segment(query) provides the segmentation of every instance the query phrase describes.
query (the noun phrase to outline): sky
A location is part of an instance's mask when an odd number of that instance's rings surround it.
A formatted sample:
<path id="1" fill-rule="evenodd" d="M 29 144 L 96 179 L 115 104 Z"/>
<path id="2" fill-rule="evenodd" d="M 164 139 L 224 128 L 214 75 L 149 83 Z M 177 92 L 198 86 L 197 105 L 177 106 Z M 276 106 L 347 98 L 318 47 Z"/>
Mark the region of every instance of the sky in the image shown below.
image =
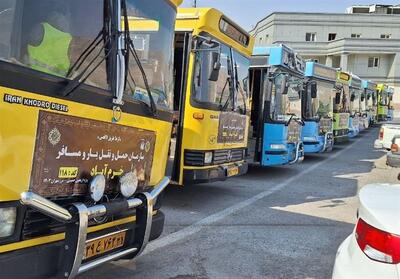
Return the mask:
<path id="1" fill-rule="evenodd" d="M 291 0 L 220 0 L 197 0 L 197 7 L 213 7 L 219 9 L 230 18 L 247 30 L 250 30 L 257 22 L 271 13 L 276 11 L 283 12 L 321 12 L 344 13 L 347 7 L 354 5 L 371 4 L 400 4 L 400 1 L 375 0 L 379 2 L 373 2 L 374 0 Z M 194 0 L 184 0 L 183 7 L 191 7 Z"/>

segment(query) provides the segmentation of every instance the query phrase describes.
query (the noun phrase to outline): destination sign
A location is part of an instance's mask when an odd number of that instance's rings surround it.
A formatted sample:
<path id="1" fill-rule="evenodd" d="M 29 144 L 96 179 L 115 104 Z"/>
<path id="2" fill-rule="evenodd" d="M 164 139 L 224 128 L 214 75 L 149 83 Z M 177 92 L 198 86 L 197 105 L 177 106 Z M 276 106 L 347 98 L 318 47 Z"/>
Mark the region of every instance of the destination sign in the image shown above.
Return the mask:
<path id="1" fill-rule="evenodd" d="M 335 69 L 331 68 L 325 67 L 322 65 L 317 64 L 313 63 L 314 67 L 314 76 L 330 80 L 334 81 L 335 80 L 336 80 L 337 71 Z"/>
<path id="2" fill-rule="evenodd" d="M 247 47 L 249 44 L 250 39 L 248 34 L 247 34 L 232 24 L 227 21 L 226 19 L 222 18 L 221 18 L 219 26 L 220 27 L 220 31 L 234 40 L 243 45 Z"/>
<path id="3" fill-rule="evenodd" d="M 297 72 L 303 73 L 305 69 L 305 63 L 303 59 L 295 53 L 291 51 L 290 50 L 290 49 L 283 48 L 282 56 L 283 54 L 282 60 L 282 64 L 292 70 L 299 71 Z"/>
<path id="4" fill-rule="evenodd" d="M 339 72 L 338 77 L 338 79 L 343 81 L 348 82 L 350 81 L 351 77 L 350 75 L 344 72 Z"/>
<path id="5" fill-rule="evenodd" d="M 351 82 L 351 86 L 355 88 L 361 88 L 362 86 L 362 80 L 357 77 L 353 76 L 352 75 Z"/>

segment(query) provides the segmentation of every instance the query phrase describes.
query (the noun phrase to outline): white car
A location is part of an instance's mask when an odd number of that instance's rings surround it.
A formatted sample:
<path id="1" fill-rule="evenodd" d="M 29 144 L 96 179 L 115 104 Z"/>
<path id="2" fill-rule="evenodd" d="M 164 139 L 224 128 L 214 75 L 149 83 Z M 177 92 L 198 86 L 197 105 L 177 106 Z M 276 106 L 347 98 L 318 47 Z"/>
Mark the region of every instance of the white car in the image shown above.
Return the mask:
<path id="1" fill-rule="evenodd" d="M 371 184 L 362 188 L 359 194 L 360 205 L 358 221 L 353 233 L 340 245 L 337 254 L 332 279 L 341 279 L 345 278 L 354 279 L 360 278 L 365 279 L 400 279 L 400 185 L 380 184 Z"/>
<path id="2" fill-rule="evenodd" d="M 400 135 L 400 125 L 396 124 L 383 124 L 379 132 L 379 138 L 375 141 L 374 146 L 374 147 L 379 149 L 383 148 L 389 150 L 391 149 L 392 140 L 394 136 L 399 135 Z"/>

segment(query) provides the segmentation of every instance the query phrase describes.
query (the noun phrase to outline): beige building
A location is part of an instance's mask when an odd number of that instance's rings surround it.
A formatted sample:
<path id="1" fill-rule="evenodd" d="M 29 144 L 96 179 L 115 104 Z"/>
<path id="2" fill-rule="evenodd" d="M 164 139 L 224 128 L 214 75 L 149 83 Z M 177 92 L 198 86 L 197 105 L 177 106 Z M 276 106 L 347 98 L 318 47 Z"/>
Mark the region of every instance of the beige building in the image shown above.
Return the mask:
<path id="1" fill-rule="evenodd" d="M 353 73 L 364 79 L 372 80 L 381 83 L 386 83 L 395 88 L 395 102 L 400 104 L 400 6 L 371 5 L 369 6 L 355 6 L 348 8 L 344 14 L 322 13 L 273 13 L 260 21 L 251 32 L 256 37 L 256 46 L 265 46 L 277 43 L 283 43 L 293 48 L 306 59 L 314 60 L 320 63 L 339 68 Z"/>

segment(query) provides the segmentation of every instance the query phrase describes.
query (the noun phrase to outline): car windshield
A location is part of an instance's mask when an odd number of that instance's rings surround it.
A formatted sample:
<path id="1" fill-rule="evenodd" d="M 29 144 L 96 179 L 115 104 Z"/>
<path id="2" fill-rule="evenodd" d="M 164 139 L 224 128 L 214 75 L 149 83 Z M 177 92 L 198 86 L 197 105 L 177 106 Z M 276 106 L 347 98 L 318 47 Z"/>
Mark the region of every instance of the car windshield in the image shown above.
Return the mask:
<path id="1" fill-rule="evenodd" d="M 128 0 L 127 5 L 130 33 L 133 44 L 146 75 L 150 90 L 157 106 L 163 108 L 171 108 L 173 101 L 173 45 L 175 18 L 176 10 L 169 1 L 161 0 Z M 129 67 L 128 82 L 126 89 L 125 94 L 137 100 L 143 101 L 150 104 L 150 102 L 143 77 L 137 64 L 131 57 Z"/>
<path id="2" fill-rule="evenodd" d="M 224 109 L 229 110 L 233 110 L 244 113 L 248 97 L 248 71 L 250 63 L 249 59 L 221 43 L 209 43 L 202 39 L 199 39 L 197 47 L 198 49 L 195 53 L 195 65 L 193 79 L 193 86 L 192 97 L 195 102 L 206 105 L 213 110 L 219 110 Z M 212 54 L 220 50 L 220 61 L 221 65 L 217 81 L 210 80 L 210 63 L 212 63 Z"/>
<path id="3" fill-rule="evenodd" d="M 272 85 L 271 99 L 270 116 L 272 120 L 279 121 L 289 121 L 292 117 L 301 118 L 301 93 L 303 80 L 299 78 L 286 74 L 282 72 L 276 72 L 274 80 Z M 282 88 L 283 84 L 282 80 L 286 75 L 287 80 L 286 84 L 287 88 L 287 94 L 282 94 L 283 90 Z"/>
<path id="4" fill-rule="evenodd" d="M 354 115 L 360 112 L 360 94 L 361 94 L 360 90 L 356 89 L 351 89 L 351 95 L 350 110 L 352 115 Z"/>
<path id="5" fill-rule="evenodd" d="M 71 68 L 81 55 L 84 50 L 90 46 L 94 39 L 98 36 L 104 25 L 104 0 L 68 0 L 1 0 L 0 5 L 0 60 L 24 66 L 31 69 L 55 76 L 72 78 L 83 69 L 90 65 L 90 61 L 95 60 L 95 64 L 102 63 L 85 82 L 88 84 L 108 89 L 106 64 L 103 59 L 105 55 L 104 40 L 99 44 L 95 48 L 76 72 L 70 72 Z"/>
<path id="6" fill-rule="evenodd" d="M 305 116 L 308 119 L 316 119 L 332 117 L 333 105 L 333 100 L 332 98 L 334 89 L 332 84 L 322 81 L 317 81 L 317 94 L 316 98 L 311 98 L 311 86 L 307 86 L 307 96 Z"/>
<path id="7" fill-rule="evenodd" d="M 334 107 L 334 112 L 337 113 L 348 113 L 350 110 L 350 90 L 348 85 L 344 84 L 338 84 L 335 93 L 335 96 L 339 98 L 335 98 Z"/>

